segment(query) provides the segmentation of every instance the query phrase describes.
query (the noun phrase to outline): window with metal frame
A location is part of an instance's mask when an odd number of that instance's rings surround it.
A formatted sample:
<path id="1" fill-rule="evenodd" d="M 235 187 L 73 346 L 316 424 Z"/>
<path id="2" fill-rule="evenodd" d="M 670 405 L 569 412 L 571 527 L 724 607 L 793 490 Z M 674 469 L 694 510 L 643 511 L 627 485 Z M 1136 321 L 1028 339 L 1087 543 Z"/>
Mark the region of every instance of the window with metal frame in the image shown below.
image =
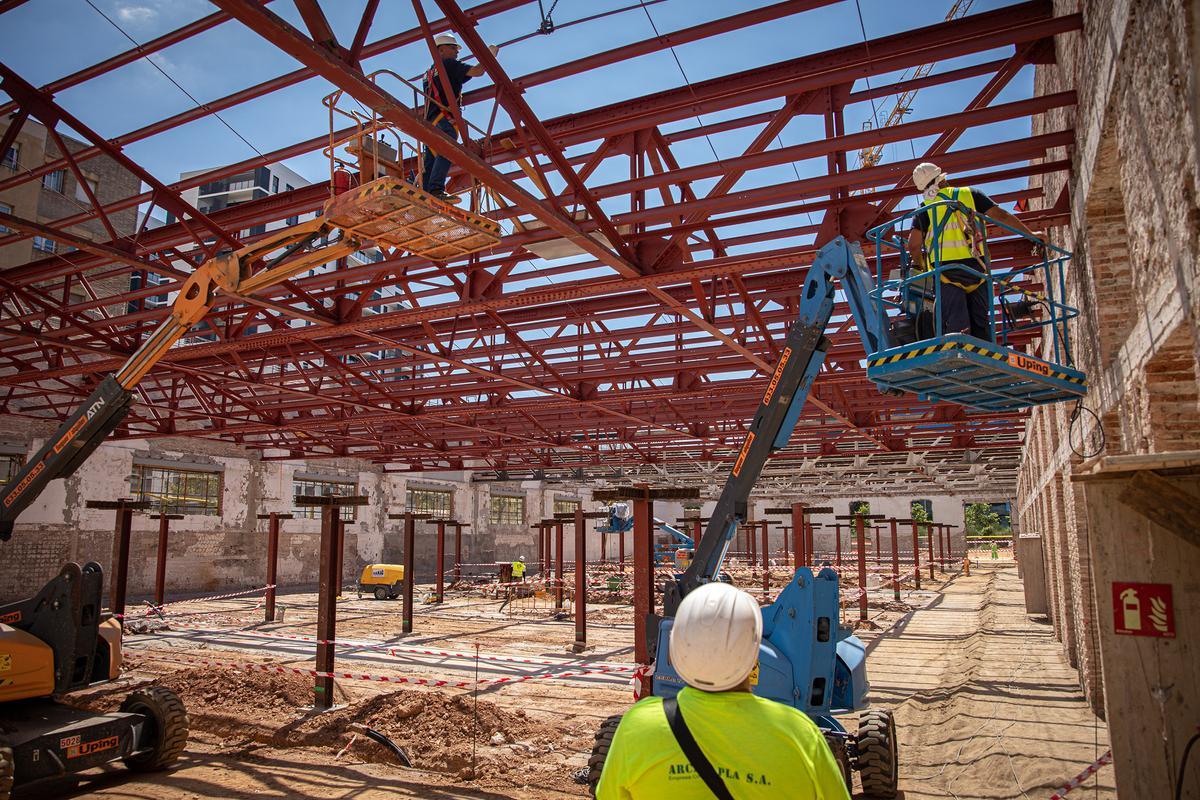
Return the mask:
<path id="1" fill-rule="evenodd" d="M 358 494 L 356 482 L 313 479 L 293 479 L 293 496 L 352 496 Z M 321 518 L 321 508 L 317 506 L 294 506 L 293 513 L 297 518 L 316 519 Z M 358 506 L 342 506 L 340 510 L 341 520 L 349 522 L 356 521 Z"/>
<path id="2" fill-rule="evenodd" d="M 6 203 L 0 202 L 0 212 L 11 214 L 13 213 L 13 206 Z M 0 234 L 6 234 L 12 232 L 12 230 L 0 222 Z"/>
<path id="3" fill-rule="evenodd" d="M 42 176 L 42 183 L 43 187 L 54 192 L 63 193 L 65 181 L 65 170 L 59 169 L 50 172 Z"/>
<path id="4" fill-rule="evenodd" d="M 523 525 L 525 520 L 525 496 L 494 495 L 490 497 L 489 514 L 488 520 L 490 524 L 511 525 Z"/>
<path id="5" fill-rule="evenodd" d="M 554 514 L 572 514 L 579 509 L 581 504 L 579 500 L 563 499 L 555 499 L 553 506 Z"/>
<path id="6" fill-rule="evenodd" d="M 135 500 L 149 502 L 156 513 L 220 516 L 223 472 L 193 470 L 150 465 L 134 464 L 132 487 Z"/>
<path id="7" fill-rule="evenodd" d="M 14 454 L 4 454 L 0 456 L 0 486 L 8 484 L 19 472 L 24 465 L 25 461 L 24 455 Z"/>
<path id="8" fill-rule="evenodd" d="M 55 241 L 44 237 L 35 235 L 32 240 L 32 245 L 33 249 L 39 251 L 47 253 L 55 253 L 57 249 L 57 245 Z"/>
<path id="9" fill-rule="evenodd" d="M 19 162 L 20 142 L 14 142 L 7 149 L 0 164 L 14 170 L 18 168 Z"/>
<path id="10" fill-rule="evenodd" d="M 431 514 L 436 518 L 451 518 L 453 514 L 453 490 L 411 488 L 406 490 L 406 499 L 405 510 L 409 512 Z"/>

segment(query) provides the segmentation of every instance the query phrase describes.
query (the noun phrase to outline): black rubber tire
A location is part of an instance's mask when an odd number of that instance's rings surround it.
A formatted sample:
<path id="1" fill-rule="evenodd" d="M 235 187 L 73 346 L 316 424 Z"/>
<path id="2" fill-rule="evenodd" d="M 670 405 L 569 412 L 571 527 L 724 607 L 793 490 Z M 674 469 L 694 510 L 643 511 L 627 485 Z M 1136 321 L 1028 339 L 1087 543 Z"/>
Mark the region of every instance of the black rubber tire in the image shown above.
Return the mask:
<path id="1" fill-rule="evenodd" d="M 848 795 L 853 795 L 853 770 L 848 752 L 845 743 L 845 739 L 839 736 L 827 734 L 825 738 L 842 775 Z"/>
<path id="2" fill-rule="evenodd" d="M 124 758 L 125 765 L 133 771 L 159 771 L 167 768 L 177 760 L 184 750 L 188 739 L 190 724 L 184 705 L 174 692 L 162 686 L 148 686 L 133 691 L 123 702 L 120 711 L 141 714 L 147 718 L 146 733 L 153 745 L 147 750 Z"/>
<path id="3" fill-rule="evenodd" d="M 0 746 L 0 800 L 10 800 L 14 784 L 14 771 L 15 767 L 13 753 L 9 747 L 5 746 Z"/>
<path id="4" fill-rule="evenodd" d="M 890 800 L 897 796 L 898 782 L 898 760 L 895 722 L 891 712 L 884 709 L 869 709 L 860 713 L 858 733 L 856 737 L 857 765 L 865 797 L 881 800 Z"/>
<path id="5" fill-rule="evenodd" d="M 376 586 L 373 592 L 375 600 L 387 600 L 389 597 L 389 589 L 384 586 Z"/>
<path id="6" fill-rule="evenodd" d="M 595 798 L 597 788 L 611 744 L 622 715 L 613 715 L 603 721 L 595 735 L 592 753 L 588 761 L 588 783 L 591 796 Z"/>

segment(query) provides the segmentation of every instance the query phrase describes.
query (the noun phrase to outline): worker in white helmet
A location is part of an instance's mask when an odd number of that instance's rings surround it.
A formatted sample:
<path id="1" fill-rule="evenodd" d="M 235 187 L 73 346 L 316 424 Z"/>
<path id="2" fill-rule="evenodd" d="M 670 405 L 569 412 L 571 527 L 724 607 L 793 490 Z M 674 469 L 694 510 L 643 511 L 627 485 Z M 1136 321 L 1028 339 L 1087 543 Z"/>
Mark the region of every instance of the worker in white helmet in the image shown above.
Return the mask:
<path id="1" fill-rule="evenodd" d="M 521 555 L 518 559 L 512 562 L 511 567 L 513 579 L 519 581 L 523 581 L 525 577 L 526 569 L 525 557 Z"/>
<path id="2" fill-rule="evenodd" d="M 458 106 L 464 84 L 472 78 L 484 75 L 483 65 L 470 66 L 457 59 L 461 47 L 454 35 L 445 33 L 436 36 L 434 40 L 443 69 L 453 97 L 447 97 L 437 64 L 433 64 L 425 74 L 423 81 L 423 93 L 425 97 L 425 119 L 430 122 L 451 140 L 457 140 L 458 134 L 454 124 L 455 115 L 453 109 Z M 445 193 L 445 184 L 451 163 L 448 158 L 435 152 L 428 141 L 425 147 L 422 180 L 422 190 L 446 202 L 457 203 L 458 197 Z M 493 56 L 497 54 L 499 48 L 492 44 L 489 49 Z"/>
<path id="3" fill-rule="evenodd" d="M 1043 246 L 1040 238 L 1014 215 L 997 205 L 983 192 L 972 187 L 950 187 L 944 172 L 933 163 L 923 162 L 914 167 L 913 182 L 922 195 L 922 206 L 932 206 L 914 217 L 908 243 L 908 252 L 918 272 L 949 266 L 964 266 L 982 275 L 988 272 L 985 256 L 986 232 L 985 226 L 944 201 L 952 201 L 1010 227 L 1033 239 L 1038 247 Z M 986 290 L 980 291 L 986 284 L 986 279 L 965 270 L 951 268 L 940 273 L 941 291 L 940 312 L 943 334 L 964 333 L 987 342 L 993 339 L 989 318 L 991 298 Z"/>
<path id="4" fill-rule="evenodd" d="M 793 798 L 797 800 L 848 800 L 849 796 L 838 765 L 821 732 L 806 714 L 790 706 L 753 695 L 763 623 L 759 604 L 748 594 L 726 583 L 708 583 L 688 594 L 678 608 L 669 639 L 670 663 L 687 684 L 671 702 L 654 696 L 641 700 L 625 713 L 615 733 L 596 791 L 597 800 L 639 800 L 646 798 L 685 800 Z"/>

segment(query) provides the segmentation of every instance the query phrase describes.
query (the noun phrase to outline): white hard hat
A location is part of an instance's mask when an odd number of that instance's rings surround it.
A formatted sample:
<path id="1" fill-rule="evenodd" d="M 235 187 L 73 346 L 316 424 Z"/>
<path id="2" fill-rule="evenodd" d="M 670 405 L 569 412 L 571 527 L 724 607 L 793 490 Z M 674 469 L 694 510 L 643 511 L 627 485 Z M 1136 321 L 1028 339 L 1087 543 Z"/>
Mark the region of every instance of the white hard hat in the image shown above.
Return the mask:
<path id="1" fill-rule="evenodd" d="M 437 46 L 442 46 L 447 45 L 460 48 L 461 46 L 454 35 L 449 33 L 444 33 L 436 36 L 433 43 Z"/>
<path id="2" fill-rule="evenodd" d="M 935 187 L 937 181 L 945 176 L 944 172 L 934 164 L 929 162 L 922 162 L 915 167 L 913 171 L 913 182 L 918 191 L 924 194 L 931 188 Z"/>
<path id="3" fill-rule="evenodd" d="M 670 636 L 669 650 L 670 662 L 678 673 L 690 686 L 707 691 L 724 691 L 736 687 L 746 679 L 756 664 L 763 625 L 759 604 L 748 594 L 726 583 L 714 582 L 705 585 L 689 593 L 679 605 Z"/>
<path id="4" fill-rule="evenodd" d="M 524 556 L 520 556 L 518 559 L 518 561 L 523 562 L 525 562 L 525 558 Z"/>

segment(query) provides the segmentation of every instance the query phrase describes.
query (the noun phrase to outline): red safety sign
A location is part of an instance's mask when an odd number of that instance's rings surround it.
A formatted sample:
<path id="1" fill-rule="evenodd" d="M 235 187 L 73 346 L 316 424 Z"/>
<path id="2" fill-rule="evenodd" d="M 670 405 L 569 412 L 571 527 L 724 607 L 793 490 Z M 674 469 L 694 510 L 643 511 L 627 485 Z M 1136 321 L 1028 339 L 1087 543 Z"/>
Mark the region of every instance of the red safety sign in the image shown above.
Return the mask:
<path id="1" fill-rule="evenodd" d="M 1175 628 L 1171 584 L 1113 582 L 1112 587 L 1115 632 L 1119 634 L 1154 637 L 1175 638 Z"/>

